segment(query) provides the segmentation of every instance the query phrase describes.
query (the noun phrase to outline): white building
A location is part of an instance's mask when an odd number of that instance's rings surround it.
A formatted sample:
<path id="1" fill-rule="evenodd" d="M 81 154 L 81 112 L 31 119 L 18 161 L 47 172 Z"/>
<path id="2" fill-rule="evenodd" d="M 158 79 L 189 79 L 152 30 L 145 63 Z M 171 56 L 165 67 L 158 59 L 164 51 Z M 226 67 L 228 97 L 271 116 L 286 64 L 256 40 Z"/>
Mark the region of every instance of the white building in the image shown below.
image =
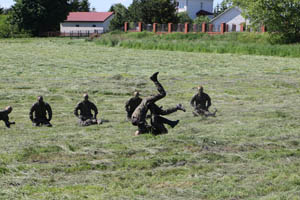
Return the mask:
<path id="1" fill-rule="evenodd" d="M 178 4 L 178 12 L 187 12 L 188 14 L 191 19 L 195 19 L 197 16 L 204 15 L 210 17 L 214 16 L 213 15 L 213 4 L 214 0 L 177 0 Z"/>
<path id="2" fill-rule="evenodd" d="M 240 25 L 244 23 L 248 26 L 250 24 L 249 20 L 245 19 L 242 15 L 242 10 L 238 7 L 231 7 L 223 12 L 223 13 L 219 15 L 210 21 L 210 23 L 214 25 L 214 27 L 220 27 L 222 23 L 224 23 L 228 24 L 230 29 L 232 28 L 232 25 L 236 25 L 236 29 L 235 31 L 239 32 L 240 30 Z"/>
<path id="3" fill-rule="evenodd" d="M 63 33 L 69 33 L 73 32 L 78 33 L 78 32 L 85 33 L 89 32 L 90 33 L 95 33 L 93 32 L 101 33 L 106 31 L 110 28 L 109 27 L 110 22 L 113 17 L 113 12 L 70 12 L 67 18 L 64 22 L 60 24 L 60 32 Z"/>

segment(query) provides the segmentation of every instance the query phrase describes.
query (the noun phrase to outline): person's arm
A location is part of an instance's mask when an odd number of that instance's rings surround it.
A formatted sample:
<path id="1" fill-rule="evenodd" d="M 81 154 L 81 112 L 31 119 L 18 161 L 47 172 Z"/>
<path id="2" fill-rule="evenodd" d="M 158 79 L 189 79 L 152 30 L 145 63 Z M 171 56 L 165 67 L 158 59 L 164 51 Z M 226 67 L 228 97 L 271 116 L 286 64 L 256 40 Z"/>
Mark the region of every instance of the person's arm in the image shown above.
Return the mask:
<path id="1" fill-rule="evenodd" d="M 33 114 L 35 111 L 35 104 L 33 104 L 30 110 L 29 117 L 32 122 L 33 122 Z"/>
<path id="2" fill-rule="evenodd" d="M 52 118 L 52 110 L 50 105 L 48 103 L 46 106 L 46 109 L 48 113 L 48 121 L 50 122 Z"/>
<path id="3" fill-rule="evenodd" d="M 74 114 L 78 119 L 79 117 L 78 111 L 80 108 L 80 103 L 78 103 L 75 108 L 74 110 Z"/>
<path id="4" fill-rule="evenodd" d="M 10 122 L 9 119 L 8 115 L 6 116 L 5 117 L 4 121 L 7 128 L 10 128 L 10 125 L 15 124 L 15 122 Z"/>
<path id="5" fill-rule="evenodd" d="M 194 109 L 195 107 L 195 105 L 196 95 L 194 95 L 191 100 L 190 103 L 190 104 Z"/>
<path id="6" fill-rule="evenodd" d="M 207 111 L 211 105 L 211 99 L 207 94 Z"/>
<path id="7" fill-rule="evenodd" d="M 125 109 L 127 113 L 128 112 L 130 111 L 130 100 L 128 100 L 125 105 Z"/>
<path id="8" fill-rule="evenodd" d="M 94 119 L 97 119 L 98 111 L 98 110 L 95 104 L 93 102 L 92 105 L 92 110 L 94 110 Z"/>

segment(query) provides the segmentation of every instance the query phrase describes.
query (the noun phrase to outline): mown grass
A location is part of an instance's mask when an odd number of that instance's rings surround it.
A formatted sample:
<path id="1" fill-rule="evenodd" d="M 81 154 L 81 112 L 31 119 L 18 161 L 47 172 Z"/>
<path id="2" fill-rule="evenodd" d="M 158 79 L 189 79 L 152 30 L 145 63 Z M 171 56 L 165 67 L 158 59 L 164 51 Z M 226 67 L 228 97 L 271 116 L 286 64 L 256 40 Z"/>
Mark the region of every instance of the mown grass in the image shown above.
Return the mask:
<path id="1" fill-rule="evenodd" d="M 299 173 L 300 159 L 299 126 L 300 63 L 298 58 L 288 58 L 227 54 L 195 53 L 168 51 L 141 50 L 105 47 L 82 40 L 58 39 L 31 39 L 20 39 L 0 40 L 2 50 L 0 54 L 0 108 L 11 105 L 15 108 L 9 117 L 18 123 L 10 129 L 6 129 L 1 121 L 0 126 L 0 199 L 299 199 L 300 179 Z M 167 97 L 157 103 L 166 108 L 183 102 L 187 109 L 187 113 L 179 112 L 168 117 L 172 119 L 181 119 L 179 125 L 173 129 L 169 128 L 169 134 L 155 137 L 151 135 L 132 136 L 136 129 L 126 119 L 124 104 L 134 90 L 139 89 L 144 97 L 157 91 L 148 78 L 154 71 L 160 71 L 159 77 L 167 92 Z M 100 118 L 110 121 L 100 126 L 78 127 L 72 111 L 84 92 L 88 92 L 92 101 L 98 105 Z M 219 109 L 217 118 L 193 118 L 189 102 L 198 84 L 204 85 L 205 90 L 212 98 L 213 106 Z M 53 111 L 53 128 L 32 128 L 28 115 L 30 107 L 38 95 L 44 95 L 44 99 L 51 104 Z"/>
<path id="2" fill-rule="evenodd" d="M 262 55 L 269 56 L 292 57 L 300 57 L 300 45 L 296 44 L 292 45 L 274 44 L 270 43 L 271 39 L 268 33 L 227 33 L 223 35 L 211 35 L 200 33 L 193 33 L 187 34 L 177 33 L 158 35 L 149 32 L 135 33 L 126 33 L 114 32 L 105 35 L 96 41 L 97 44 L 112 47 L 114 46 L 127 48 L 149 50 L 161 50 L 176 51 L 191 52 L 214 53 L 219 53 L 221 54 L 226 53 L 248 55 Z"/>

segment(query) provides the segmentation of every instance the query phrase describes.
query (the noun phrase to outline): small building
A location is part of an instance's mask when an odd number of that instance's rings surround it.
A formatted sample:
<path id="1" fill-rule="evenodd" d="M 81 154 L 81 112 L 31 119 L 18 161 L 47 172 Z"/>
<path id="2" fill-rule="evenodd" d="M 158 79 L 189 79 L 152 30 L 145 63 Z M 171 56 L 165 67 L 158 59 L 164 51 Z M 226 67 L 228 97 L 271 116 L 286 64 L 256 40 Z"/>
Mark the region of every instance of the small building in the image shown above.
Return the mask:
<path id="1" fill-rule="evenodd" d="M 244 18 L 242 15 L 242 10 L 238 7 L 232 7 L 230 8 L 229 8 L 219 15 L 211 20 L 210 23 L 213 24 L 216 29 L 217 29 L 222 25 L 220 24 L 225 23 L 229 25 L 229 31 L 235 31 L 239 32 L 240 30 L 240 26 L 241 24 L 245 24 L 246 26 L 250 25 L 250 24 L 249 20 Z M 235 29 L 233 25 L 237 26 L 236 27 Z"/>
<path id="2" fill-rule="evenodd" d="M 207 16 L 211 18 L 213 17 L 213 4 L 214 0 L 177 0 L 178 8 L 178 12 L 187 12 L 187 13 L 191 19 L 194 19 L 199 16 Z"/>
<path id="3" fill-rule="evenodd" d="M 66 20 L 60 24 L 60 32 L 63 33 L 69 33 L 74 32 L 79 33 L 77 32 L 85 33 L 89 32 L 90 33 L 102 33 L 108 31 L 110 22 L 114 16 L 113 12 L 70 12 Z"/>

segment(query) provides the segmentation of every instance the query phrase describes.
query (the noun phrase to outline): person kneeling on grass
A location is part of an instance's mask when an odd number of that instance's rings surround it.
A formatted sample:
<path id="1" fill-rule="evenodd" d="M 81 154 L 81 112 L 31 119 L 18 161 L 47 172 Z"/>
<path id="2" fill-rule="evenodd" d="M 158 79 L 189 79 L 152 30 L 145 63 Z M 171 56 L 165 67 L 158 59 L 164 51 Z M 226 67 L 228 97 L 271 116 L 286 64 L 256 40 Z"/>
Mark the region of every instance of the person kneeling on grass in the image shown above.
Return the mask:
<path id="1" fill-rule="evenodd" d="M 49 104 L 48 103 L 43 101 L 43 97 L 42 96 L 38 96 L 37 100 L 39 100 L 34 104 L 33 104 L 30 110 L 29 117 L 32 122 L 34 126 L 41 126 L 52 127 L 51 123 L 50 122 L 52 118 L 52 110 Z M 33 117 L 33 112 L 35 115 L 35 117 Z M 48 119 L 47 116 L 47 112 L 48 114 Z"/>
<path id="2" fill-rule="evenodd" d="M 190 104 L 194 109 L 193 114 L 195 117 L 199 116 L 203 116 L 207 117 L 211 116 L 215 117 L 216 115 L 217 110 L 216 109 L 214 113 L 211 113 L 209 110 L 210 105 L 211 107 L 211 99 L 209 95 L 203 92 L 204 89 L 203 86 L 198 86 L 197 88 L 197 92 L 192 98 Z"/>
<path id="3" fill-rule="evenodd" d="M 97 120 L 98 109 L 97 108 L 95 104 L 88 100 L 89 97 L 88 94 L 84 94 L 83 96 L 84 100 L 78 103 L 74 110 L 74 115 L 79 118 L 79 125 L 83 126 L 87 126 L 97 124 L 101 124 L 102 122 L 101 120 Z M 92 114 L 92 109 L 94 112 L 94 117 Z M 77 112 L 80 111 L 80 114 Z"/>
<path id="4" fill-rule="evenodd" d="M 11 106 L 7 106 L 5 109 L 5 110 L 0 111 L 0 122 L 1 120 L 4 121 L 5 124 L 7 128 L 10 128 L 10 125 L 15 124 L 15 122 L 9 122 L 9 118 L 8 116 L 12 111 L 13 110 Z"/>

